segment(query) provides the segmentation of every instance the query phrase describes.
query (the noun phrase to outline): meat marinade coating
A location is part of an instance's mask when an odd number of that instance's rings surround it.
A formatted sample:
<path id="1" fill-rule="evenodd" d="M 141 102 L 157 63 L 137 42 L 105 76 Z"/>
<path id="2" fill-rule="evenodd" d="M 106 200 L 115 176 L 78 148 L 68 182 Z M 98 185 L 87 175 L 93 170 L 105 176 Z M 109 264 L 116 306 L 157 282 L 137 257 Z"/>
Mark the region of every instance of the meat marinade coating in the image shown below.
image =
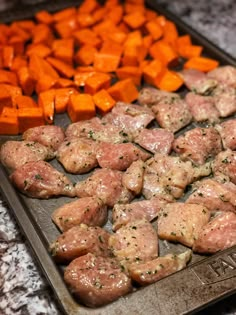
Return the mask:
<path id="1" fill-rule="evenodd" d="M 107 257 L 111 256 L 111 252 L 108 246 L 108 241 L 110 234 L 104 229 L 97 226 L 88 226 L 85 224 L 81 224 L 71 228 L 65 232 L 58 236 L 58 237 L 50 246 L 50 251 L 52 255 L 57 262 L 66 262 L 71 261 L 76 258 L 80 256 L 85 255 L 88 253 L 93 253 L 94 255 Z"/>
<path id="2" fill-rule="evenodd" d="M 223 148 L 226 149 L 236 150 L 236 119 L 230 119 L 216 125 L 215 127 L 219 133 L 221 137 L 222 141 Z"/>
<path id="3" fill-rule="evenodd" d="M 203 227 L 198 236 L 197 240 L 194 242 L 193 249 L 195 252 L 212 254 L 218 251 L 223 250 L 232 246 L 236 244 L 236 214 L 232 212 L 223 212 L 219 214 Z"/>
<path id="4" fill-rule="evenodd" d="M 123 174 L 122 179 L 122 183 L 125 187 L 136 195 L 139 195 L 141 192 L 143 185 L 143 180 L 145 167 L 145 163 L 141 160 L 139 160 L 132 162 L 132 163 Z"/>
<path id="5" fill-rule="evenodd" d="M 54 211 L 52 215 L 52 219 L 57 226 L 58 226 L 61 231 L 66 231 L 74 226 L 78 225 L 82 223 L 86 224 L 90 226 L 102 226 L 106 223 L 107 219 L 107 207 L 100 198 L 96 197 L 87 197 L 81 198 L 65 204 L 60 207 Z"/>
<path id="6" fill-rule="evenodd" d="M 236 68 L 230 65 L 225 65 L 227 66 L 220 66 L 215 69 L 210 71 L 207 73 L 207 77 L 215 80 L 226 85 L 236 88 Z"/>
<path id="7" fill-rule="evenodd" d="M 144 106 L 153 107 L 151 106 L 156 105 L 160 103 L 161 102 L 169 103 L 173 101 L 173 99 L 180 99 L 180 97 L 177 93 L 173 93 L 157 89 L 158 88 L 150 87 L 145 87 L 140 90 L 138 98 L 138 103 Z"/>
<path id="8" fill-rule="evenodd" d="M 13 171 L 21 167 L 25 164 L 29 162 L 34 162 L 42 160 L 46 160 L 51 157 L 47 147 L 39 143 L 32 141 L 9 141 L 5 142 L 1 147 L 0 154 L 0 159 L 2 164 L 11 171 Z"/>
<path id="9" fill-rule="evenodd" d="M 11 175 L 10 178 L 14 185 L 23 193 L 30 197 L 42 199 L 47 199 L 53 196 L 66 195 L 64 196 L 75 197 L 76 193 L 74 186 L 68 178 L 62 173 L 57 170 L 50 164 L 44 161 L 37 161 L 35 162 L 30 162 L 25 164 L 20 168 L 16 169 Z"/>
<path id="10" fill-rule="evenodd" d="M 132 291 L 131 280 L 122 269 L 118 262 L 114 259 L 101 257 L 88 253 L 88 254 L 75 259 L 66 267 L 64 275 L 65 282 L 68 284 L 73 294 L 77 296 L 84 304 L 90 307 L 96 307 L 104 305 L 116 300 L 120 297 Z"/>
<path id="11" fill-rule="evenodd" d="M 212 164 L 212 169 L 215 176 L 222 174 L 226 176 L 235 184 L 236 184 L 236 151 L 233 151 L 229 149 L 219 153 L 214 160 Z"/>
<path id="12" fill-rule="evenodd" d="M 220 117 L 228 117 L 236 112 L 236 97 L 235 88 L 226 85 L 220 84 L 222 85 L 219 85 L 214 89 L 212 93 L 214 100 L 215 106 L 219 113 L 220 113 Z"/>

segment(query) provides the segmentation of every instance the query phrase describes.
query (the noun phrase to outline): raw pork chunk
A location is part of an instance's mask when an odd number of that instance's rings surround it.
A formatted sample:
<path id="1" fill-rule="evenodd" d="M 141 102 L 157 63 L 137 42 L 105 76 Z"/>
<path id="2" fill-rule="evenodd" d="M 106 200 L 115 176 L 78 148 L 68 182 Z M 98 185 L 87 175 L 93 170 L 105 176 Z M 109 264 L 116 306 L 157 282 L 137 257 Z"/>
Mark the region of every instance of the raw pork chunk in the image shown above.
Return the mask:
<path id="1" fill-rule="evenodd" d="M 94 255 L 107 257 L 111 255 L 111 252 L 108 247 L 108 241 L 110 234 L 102 228 L 98 227 L 89 226 L 82 224 L 71 228 L 65 232 L 58 236 L 58 237 L 50 246 L 50 251 L 52 255 L 57 262 L 67 262 L 72 260 L 80 256 L 85 255 L 88 253 L 93 253 Z"/>
<path id="2" fill-rule="evenodd" d="M 215 176 L 221 175 L 222 174 L 227 177 L 235 184 L 236 184 L 236 151 L 233 151 L 229 149 L 224 151 L 223 151 L 218 154 L 212 164 L 212 169 Z"/>
<path id="3" fill-rule="evenodd" d="M 32 141 L 7 141 L 1 146 L 0 155 L 0 159 L 2 164 L 11 171 L 21 167 L 25 164 L 29 162 L 34 162 L 42 160 L 46 160 L 51 157 L 49 152 L 47 148 L 43 145 L 39 143 Z"/>
<path id="4" fill-rule="evenodd" d="M 230 87 L 225 85 L 218 85 L 214 90 L 212 94 L 214 99 L 215 105 L 215 106 L 220 114 L 221 117 L 227 117 L 235 113 L 236 111 L 236 95 L 235 88 Z"/>
<path id="5" fill-rule="evenodd" d="M 30 197 L 42 199 L 47 199 L 53 196 L 65 195 L 71 197 L 75 197 L 76 193 L 74 186 L 68 178 L 62 173 L 58 171 L 52 166 L 48 163 L 44 161 L 38 161 L 36 162 L 30 162 L 25 164 L 20 168 L 17 169 L 11 174 L 10 179 L 19 190 Z"/>
<path id="6" fill-rule="evenodd" d="M 190 111 L 195 121 L 200 122 L 208 121 L 211 123 L 218 122 L 220 114 L 219 113 L 215 106 L 214 102 L 214 98 L 211 96 L 205 96 L 197 94 L 191 92 L 186 95 L 185 99 L 188 105 Z"/>
<path id="7" fill-rule="evenodd" d="M 155 117 L 160 127 L 168 130 L 174 133 L 186 126 L 192 121 L 192 116 L 185 101 L 180 99 L 173 99 L 173 101 L 167 102 L 163 102 L 156 105 L 152 106 L 152 109 L 155 115 Z"/>
<path id="8" fill-rule="evenodd" d="M 232 119 L 225 121 L 220 124 L 216 125 L 215 127 L 219 133 L 221 137 L 224 150 L 225 149 L 227 149 L 236 150 L 236 119 Z"/>
<path id="9" fill-rule="evenodd" d="M 77 296 L 86 306 L 93 307 L 98 307 L 109 303 L 128 293 L 132 290 L 131 279 L 121 269 L 121 267 L 117 261 L 113 259 L 93 255 L 91 252 L 74 260 L 66 267 L 64 275 L 65 282 L 67 283 L 73 294 Z"/>
<path id="10" fill-rule="evenodd" d="M 207 128 L 202 128 L 198 127 L 185 132 L 183 135 L 182 135 L 175 139 L 173 146 L 173 150 L 180 155 L 183 160 L 188 160 L 192 161 L 195 165 L 203 165 L 209 158 L 214 157 L 222 150 L 221 138 L 219 134 L 215 128 L 211 127 Z"/>
<path id="11" fill-rule="evenodd" d="M 103 169 L 98 169 L 94 171 L 92 175 L 85 180 L 77 183 L 75 189 L 76 187 L 76 192 L 78 197 L 96 196 L 102 200 L 104 204 L 109 205 L 107 206 L 113 207 L 117 203 L 128 203 L 135 197 L 122 183 L 122 177 L 123 173 L 120 171 L 108 169 Z"/>
<path id="12" fill-rule="evenodd" d="M 167 130 L 160 128 L 156 128 L 154 129 L 142 129 L 134 140 L 134 142 L 138 144 L 145 149 L 153 153 L 159 153 L 168 154 L 170 153 L 172 148 L 172 144 L 174 140 L 174 134 L 171 132 Z"/>
<path id="13" fill-rule="evenodd" d="M 207 73 L 208 78 L 210 78 L 216 80 L 220 83 L 223 84 L 236 88 L 236 68 L 230 65 L 225 65 L 227 66 L 221 66 Z"/>
<path id="14" fill-rule="evenodd" d="M 144 172 L 145 168 L 145 163 L 141 160 L 137 160 L 132 163 L 123 174 L 122 179 L 122 183 L 125 187 L 136 195 L 139 195 L 141 192 L 143 185 Z"/>
<path id="15" fill-rule="evenodd" d="M 107 143 L 103 142 L 98 145 L 96 155 L 97 160 L 100 167 L 123 171 L 127 169 L 133 162 L 139 159 L 145 161 L 151 157 L 150 153 L 146 152 L 135 145 L 131 143 L 115 144 Z"/>
<path id="16" fill-rule="evenodd" d="M 157 89 L 153 87 L 145 87 L 140 90 L 138 100 L 139 104 L 150 107 L 158 104 L 161 102 L 170 103 L 175 99 L 175 100 L 180 99 L 180 96 L 178 94 L 165 91 Z"/>
<path id="17" fill-rule="evenodd" d="M 236 245 L 236 214 L 231 212 L 224 212 L 219 214 L 203 227 L 198 236 L 198 239 L 194 242 L 193 249 L 195 252 L 202 253 L 209 253 L 211 254 L 221 250 L 229 248 L 234 245 Z"/>
<path id="18" fill-rule="evenodd" d="M 52 215 L 52 219 L 57 226 L 58 226 L 61 231 L 66 231 L 71 228 L 82 223 L 86 224 L 90 226 L 101 226 L 105 224 L 107 220 L 107 207 L 99 198 L 95 197 L 84 197 L 71 202 L 65 204 L 60 207 L 54 211 Z"/>
<path id="19" fill-rule="evenodd" d="M 135 281 L 141 285 L 146 285 L 151 284 L 165 277 L 186 267 L 187 264 L 191 258 L 191 253 L 192 251 L 188 249 L 184 252 L 180 254 L 168 254 L 162 257 L 159 257 L 153 260 L 138 264 L 132 264 L 129 268 L 130 277 Z"/>
<path id="20" fill-rule="evenodd" d="M 67 172 L 75 174 L 81 174 L 86 173 L 95 168 L 98 164 L 96 157 L 97 143 L 92 140 L 80 138 L 73 138 L 63 142 L 58 149 L 56 156 L 57 160 L 61 163 Z"/>
<path id="21" fill-rule="evenodd" d="M 178 203 L 168 203 L 164 208 L 159 214 L 158 221 L 158 236 L 162 239 L 164 239 L 175 242 L 179 242 L 189 247 L 192 247 L 199 234 L 203 226 L 207 224 L 210 218 L 210 213 L 207 208 L 201 205 L 196 204 Z"/>

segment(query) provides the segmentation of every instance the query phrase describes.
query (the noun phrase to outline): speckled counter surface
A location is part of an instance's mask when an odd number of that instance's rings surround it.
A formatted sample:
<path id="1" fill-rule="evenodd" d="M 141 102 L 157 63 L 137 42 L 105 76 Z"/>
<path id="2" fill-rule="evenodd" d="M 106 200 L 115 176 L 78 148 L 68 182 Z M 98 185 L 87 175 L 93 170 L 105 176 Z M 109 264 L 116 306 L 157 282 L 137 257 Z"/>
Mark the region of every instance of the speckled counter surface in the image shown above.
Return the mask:
<path id="1" fill-rule="evenodd" d="M 28 245 L 21 233 L 10 211 L 5 203 L 1 202 L 1 195 L 0 198 L 0 315 L 59 315 L 61 314 L 53 298 L 53 294 L 31 253 Z M 209 1 L 203 0 L 194 0 L 183 1 L 173 0 L 169 1 L 165 0 L 160 0 L 157 2 L 161 3 L 181 17 L 194 28 L 211 40 L 230 54 L 236 58 L 236 42 L 235 38 L 236 24 L 236 5 L 234 0 L 213 0 Z M 236 294 L 230 297 L 199 313 L 199 314 L 230 315 L 236 314 Z"/>

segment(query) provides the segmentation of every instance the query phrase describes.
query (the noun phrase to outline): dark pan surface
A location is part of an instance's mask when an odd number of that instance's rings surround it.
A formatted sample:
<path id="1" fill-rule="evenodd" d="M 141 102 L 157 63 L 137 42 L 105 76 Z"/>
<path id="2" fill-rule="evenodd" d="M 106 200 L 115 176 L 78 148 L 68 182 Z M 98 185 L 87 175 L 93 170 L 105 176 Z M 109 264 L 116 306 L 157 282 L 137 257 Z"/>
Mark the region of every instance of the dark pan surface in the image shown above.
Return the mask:
<path id="1" fill-rule="evenodd" d="M 79 304 L 75 301 L 65 285 L 62 276 L 62 270 L 55 264 L 48 251 L 48 245 L 60 234 L 51 220 L 51 215 L 55 208 L 72 199 L 66 197 L 54 198 L 47 200 L 39 200 L 26 197 L 16 191 L 9 181 L 7 173 L 0 164 L 1 192 L 7 201 L 27 238 L 39 263 L 54 291 L 62 310 L 66 315 L 89 315 L 132 315 L 157 314 L 164 315 L 193 313 L 198 310 L 227 296 L 236 292 L 236 246 L 209 257 L 194 255 L 189 267 L 138 291 L 98 309 L 90 309 Z M 236 60 L 221 50 L 190 28 L 176 17 L 151 1 L 146 1 L 146 4 L 176 23 L 181 33 L 190 34 L 196 44 L 204 45 L 206 56 L 218 59 L 223 64 L 231 64 L 236 66 Z M 1 23 L 32 17 L 37 11 L 44 9 L 52 12 L 73 5 L 79 5 L 82 1 L 67 1 L 56 0 L 46 3 L 42 1 L 39 5 L 24 7 L 0 14 Z M 169 251 L 182 252 L 184 247 L 163 242 L 160 249 L 162 255 Z M 65 114 L 56 116 L 55 124 L 65 127 L 69 124 L 69 119 Z M 73 182 L 83 179 L 83 176 L 69 175 Z M 62 170 L 60 165 L 55 161 L 51 162 L 57 169 Z M 11 137 L 1 136 L 0 143 L 4 142 Z"/>

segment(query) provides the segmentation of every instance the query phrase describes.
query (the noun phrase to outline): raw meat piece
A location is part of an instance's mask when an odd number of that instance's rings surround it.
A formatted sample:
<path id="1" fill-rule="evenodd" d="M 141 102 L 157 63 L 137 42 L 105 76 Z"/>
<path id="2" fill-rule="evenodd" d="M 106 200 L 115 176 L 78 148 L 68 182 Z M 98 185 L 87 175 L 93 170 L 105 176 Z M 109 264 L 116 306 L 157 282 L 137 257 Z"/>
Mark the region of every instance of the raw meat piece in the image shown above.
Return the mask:
<path id="1" fill-rule="evenodd" d="M 179 73 L 183 79 L 185 84 L 188 89 L 196 93 L 201 94 L 208 94 L 215 88 L 218 83 L 218 81 L 213 78 L 209 78 L 206 74 L 198 70 L 194 69 L 186 69 L 179 72 Z"/>
<path id="2" fill-rule="evenodd" d="M 159 257 L 153 260 L 142 263 L 132 264 L 129 268 L 130 277 L 135 281 L 141 285 L 147 285 L 155 282 L 169 275 L 186 267 L 187 263 L 191 259 L 191 255 L 192 251 L 188 249 L 184 252 L 180 254 L 168 254 L 162 257 Z"/>
<path id="3" fill-rule="evenodd" d="M 107 207 L 99 198 L 95 197 L 84 197 L 71 202 L 65 204 L 60 207 L 54 211 L 52 215 L 52 219 L 57 226 L 58 226 L 61 231 L 66 231 L 69 229 L 82 223 L 86 224 L 90 226 L 102 226 L 106 223 L 107 219 Z"/>
<path id="4" fill-rule="evenodd" d="M 5 142 L 1 147 L 0 154 L 0 159 L 2 164 L 11 171 L 21 167 L 25 164 L 29 162 L 34 162 L 42 160 L 47 160 L 50 156 L 48 149 L 43 145 L 39 143 L 32 141 L 10 141 Z"/>
<path id="5" fill-rule="evenodd" d="M 103 142 L 98 145 L 96 155 L 97 160 L 100 167 L 123 171 L 127 169 L 133 162 L 140 159 L 141 160 L 146 161 L 151 155 L 138 147 L 131 143 L 115 144 L 107 143 Z"/>
<path id="6" fill-rule="evenodd" d="M 123 205 L 117 204 L 113 207 L 112 214 L 113 230 L 117 230 L 118 229 L 123 225 L 125 225 L 134 221 L 144 219 L 148 221 L 151 221 L 156 218 L 159 212 L 165 204 L 169 202 L 173 202 L 172 198 L 167 199 L 161 197 L 157 197 L 149 200 L 143 200 L 134 202 L 130 204 Z"/>
<path id="7" fill-rule="evenodd" d="M 220 83 L 236 88 L 236 68 L 230 65 L 225 65 L 227 66 L 221 66 L 207 73 L 207 76 L 212 79 L 216 80 Z"/>
<path id="8" fill-rule="evenodd" d="M 212 95 L 213 95 L 214 100 L 216 109 L 217 109 L 220 114 L 221 117 L 227 117 L 235 113 L 236 111 L 236 97 L 235 88 L 230 87 L 225 85 L 218 85 L 214 90 Z"/>
<path id="9" fill-rule="evenodd" d="M 174 133 L 186 126 L 192 121 L 192 116 L 188 108 L 188 107 L 187 103 L 183 100 L 174 98 L 172 102 L 160 102 L 159 104 L 152 106 L 152 109 L 155 115 L 155 117 L 160 127 L 168 130 Z"/>
<path id="10" fill-rule="evenodd" d="M 221 138 L 219 134 L 216 129 L 212 127 L 204 128 L 197 127 L 188 131 L 187 131 L 182 135 L 175 139 L 173 145 L 173 150 L 180 155 L 181 159 L 186 160 L 191 160 L 194 164 L 199 165 L 203 165 L 208 159 L 213 157 L 217 155 L 222 149 Z"/>
<path id="11" fill-rule="evenodd" d="M 208 121 L 211 123 L 217 122 L 219 121 L 219 117 L 220 115 L 218 111 L 215 107 L 214 98 L 211 96 L 204 96 L 190 92 L 186 95 L 185 99 L 188 105 L 190 111 L 195 121 L 200 122 Z"/>
<path id="12" fill-rule="evenodd" d="M 154 226 L 146 220 L 142 220 L 137 220 L 127 224 L 128 225 L 123 226 L 110 236 L 109 241 L 109 245 L 111 248 L 115 257 L 119 260 L 122 265 L 126 266 L 132 263 L 137 262 L 144 262 L 156 258 L 158 255 L 158 239 L 156 230 L 152 227 Z"/>
<path id="13" fill-rule="evenodd" d="M 212 169 L 215 176 L 222 174 L 226 176 L 235 184 L 236 184 L 236 151 L 233 151 L 229 149 L 226 150 L 221 152 L 217 155 L 212 164 Z"/>
<path id="14" fill-rule="evenodd" d="M 171 132 L 167 130 L 159 128 L 154 128 L 156 129 L 142 129 L 135 138 L 134 142 L 138 144 L 145 149 L 153 153 L 159 152 L 158 153 L 168 154 L 170 153 L 172 148 L 172 144 L 174 140 L 174 134 Z"/>
<path id="15" fill-rule="evenodd" d="M 63 142 L 58 149 L 56 156 L 57 160 L 61 163 L 67 172 L 75 174 L 81 174 L 86 173 L 95 168 L 98 164 L 96 157 L 97 143 L 92 140 L 80 138 L 73 138 Z"/>
<path id="16" fill-rule="evenodd" d="M 232 119 L 225 121 L 220 124 L 216 125 L 215 127 L 219 133 L 220 134 L 224 150 L 225 149 L 227 149 L 236 150 L 236 119 Z"/>
<path id="17" fill-rule="evenodd" d="M 194 251 L 200 253 L 209 253 L 211 254 L 223 249 L 229 248 L 234 245 L 236 245 L 236 214 L 231 212 L 224 212 L 219 214 L 203 227 L 199 234 L 197 239 L 194 243 L 193 248 Z"/>
<path id="18" fill-rule="evenodd" d="M 131 281 L 129 277 L 121 270 L 121 266 L 115 260 L 110 258 L 98 257 L 90 253 L 74 260 L 66 267 L 64 275 L 65 282 L 68 284 L 73 294 L 77 296 L 84 304 L 90 307 L 97 307 L 111 302 L 128 293 L 132 290 Z"/>
<path id="19" fill-rule="evenodd" d="M 117 203 L 127 203 L 131 201 L 134 197 L 132 193 L 125 188 L 122 184 L 122 172 L 120 171 L 107 169 L 99 169 L 95 170 L 93 174 L 85 180 L 77 183 L 76 188 L 77 196 L 80 197 L 96 196 L 102 200 L 107 206 L 113 207 Z"/>
<path id="20" fill-rule="evenodd" d="M 141 192 L 143 185 L 143 179 L 145 167 L 145 163 L 141 160 L 137 160 L 132 163 L 123 174 L 122 179 L 122 183 L 128 190 L 132 191 L 135 195 L 139 195 Z"/>
<path id="21" fill-rule="evenodd" d="M 25 164 L 20 168 L 16 169 L 11 175 L 10 178 L 14 185 L 23 193 L 30 197 L 42 199 L 47 199 L 53 196 L 66 195 L 64 196 L 75 197 L 76 193 L 74 186 L 68 178 L 62 173 L 56 170 L 53 166 L 48 163 L 44 161 L 39 161 L 35 162 L 30 162 Z"/>
<path id="22" fill-rule="evenodd" d="M 33 141 L 39 142 L 40 143 L 45 146 L 50 150 L 52 158 L 53 157 L 54 157 L 57 150 L 60 145 L 64 140 L 65 136 L 63 129 L 61 127 L 54 125 L 44 125 L 46 126 L 41 126 L 30 128 L 24 132 L 22 136 L 24 140 Z"/>
<path id="23" fill-rule="evenodd" d="M 151 107 L 151 106 L 159 104 L 160 102 L 169 103 L 173 102 L 174 99 L 180 99 L 180 97 L 178 94 L 165 91 L 157 89 L 153 87 L 145 87 L 140 90 L 138 100 L 139 104 L 142 104 L 140 105 Z"/>
<path id="24" fill-rule="evenodd" d="M 95 227 L 82 224 L 71 228 L 59 236 L 50 246 L 50 251 L 52 255 L 57 262 L 67 262 L 72 260 L 80 256 L 92 253 L 97 256 L 101 256 L 106 257 L 111 256 L 111 252 L 108 247 L 108 240 L 110 235 L 107 231 L 97 226 Z"/>
<path id="25" fill-rule="evenodd" d="M 207 208 L 203 206 L 198 204 L 179 203 L 168 203 L 159 214 L 158 219 L 158 235 L 161 239 L 165 239 L 170 241 L 179 242 L 189 247 L 193 246 L 194 242 L 198 237 L 199 233 L 204 225 L 207 224 L 210 218 L 210 213 Z"/>

